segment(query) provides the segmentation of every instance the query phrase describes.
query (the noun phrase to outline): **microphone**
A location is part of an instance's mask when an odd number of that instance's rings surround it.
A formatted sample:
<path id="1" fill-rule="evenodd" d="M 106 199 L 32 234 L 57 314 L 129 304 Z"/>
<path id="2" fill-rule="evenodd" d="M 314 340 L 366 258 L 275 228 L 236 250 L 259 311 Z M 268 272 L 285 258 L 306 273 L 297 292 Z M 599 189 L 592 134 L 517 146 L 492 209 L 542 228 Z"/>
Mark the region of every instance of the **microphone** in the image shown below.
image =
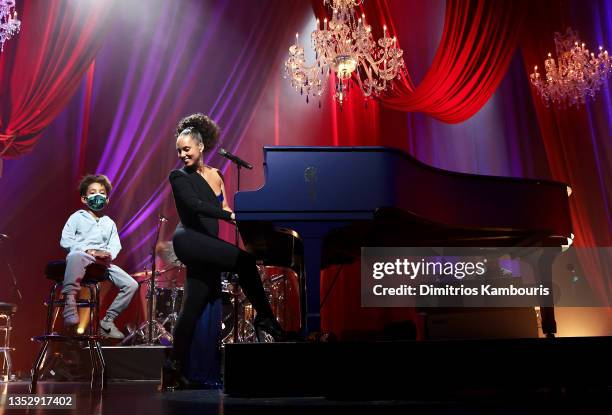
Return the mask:
<path id="1" fill-rule="evenodd" d="M 218 152 L 218 154 L 230 160 L 235 163 L 240 167 L 244 167 L 248 169 L 253 169 L 252 165 L 236 156 L 228 152 L 224 149 L 220 148 Z"/>

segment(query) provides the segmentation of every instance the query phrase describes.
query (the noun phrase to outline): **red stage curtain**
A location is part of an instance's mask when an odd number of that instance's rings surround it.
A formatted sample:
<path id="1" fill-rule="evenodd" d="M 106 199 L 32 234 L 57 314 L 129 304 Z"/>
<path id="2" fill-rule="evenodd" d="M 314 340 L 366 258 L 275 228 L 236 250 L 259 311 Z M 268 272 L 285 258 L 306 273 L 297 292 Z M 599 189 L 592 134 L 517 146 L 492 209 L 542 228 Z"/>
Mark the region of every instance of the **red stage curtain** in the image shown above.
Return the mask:
<path id="1" fill-rule="evenodd" d="M 450 0 L 447 3 L 444 32 L 431 68 L 421 83 L 414 90 L 408 82 L 399 83 L 392 93 L 382 99 L 383 105 L 402 111 L 421 111 L 441 121 L 449 123 L 457 123 L 467 120 L 482 108 L 492 95 L 505 75 L 518 41 L 520 28 L 524 13 L 524 3 L 520 1 Z"/>
<path id="2" fill-rule="evenodd" d="M 90 65 L 102 43 L 115 1 L 89 2 L 60 0 L 54 1 L 24 1 L 18 15 L 22 21 L 21 32 L 14 38 L 6 42 L 4 51 L 0 56 L 0 157 L 5 158 L 14 158 L 30 152 L 36 143 L 40 132 L 61 112 L 80 84 L 83 76 Z"/>
<path id="3" fill-rule="evenodd" d="M 476 113 L 488 100 L 504 75 L 511 56 L 519 41 L 528 74 L 536 63 L 543 67 L 543 60 L 547 53 L 554 50 L 553 34 L 573 24 L 584 33 L 588 30 L 595 31 L 590 16 L 579 21 L 579 17 L 568 9 L 569 4 L 560 5 L 552 0 L 529 5 L 522 2 L 490 2 L 479 0 L 448 0 L 444 32 L 432 66 L 422 82 L 414 89 L 409 76 L 397 85 L 394 95 L 381 98 L 382 104 L 402 111 L 423 112 L 444 122 L 452 123 L 464 121 Z M 592 104 L 591 111 L 584 107 L 560 110 L 545 107 L 538 96 L 534 94 L 533 99 L 552 178 L 569 184 L 574 189 L 570 201 L 576 247 L 611 247 L 609 196 L 604 189 L 612 176 L 609 161 L 609 137 L 594 128 L 593 114 L 606 114 L 604 98 Z M 602 271 L 610 268 L 611 259 L 606 252 L 578 250 L 581 267 L 591 286 L 606 303 L 612 298 L 612 286 Z M 409 29 L 409 25 L 402 24 L 406 14 L 389 13 L 388 0 L 366 2 L 364 7 L 367 21 L 372 24 L 375 37 L 380 35 L 382 23 L 391 28 L 391 33 Z M 361 121 L 353 119 L 348 115 L 340 115 L 344 121 L 336 130 Z M 336 301 L 343 303 L 343 299 L 333 299 L 326 308 L 333 308 L 333 316 L 343 307 L 336 307 Z M 587 9 L 601 8 L 605 11 L 605 2 L 592 2 Z M 348 102 L 354 106 L 362 99 L 358 96 L 350 96 Z M 584 38 L 593 48 L 597 46 L 592 35 Z M 362 143 L 358 141 L 333 143 L 343 145 L 357 145 Z M 331 274 L 324 271 L 322 287 Z M 333 325 L 331 320 L 324 318 L 324 326 Z M 320 18 L 324 12 L 320 7 L 315 9 Z M 518 30 L 522 21 L 525 30 Z M 351 129 L 360 130 L 354 124 Z M 380 116 L 388 113 L 382 110 Z"/>
<path id="4" fill-rule="evenodd" d="M 612 181 L 612 169 L 609 163 L 610 136 L 594 130 L 592 118 L 599 108 L 603 122 L 608 122 L 605 99 L 606 90 L 600 91 L 595 102 L 576 108 L 559 109 L 552 106 L 548 109 L 532 87 L 532 96 L 547 157 L 553 179 L 569 184 L 573 190 L 570 200 L 572 222 L 575 235 L 574 246 L 583 248 L 607 247 L 609 251 L 578 250 L 579 259 L 585 275 L 594 291 L 608 304 L 612 298 L 612 286 L 607 276 L 612 262 L 609 252 L 612 242 L 609 202 L 609 191 L 604 191 L 604 183 Z M 554 32 L 564 32 L 570 24 L 581 31 L 582 39 L 590 49 L 595 49 L 594 23 L 590 15 L 581 19 L 579 15 L 574 15 L 566 3 L 562 9 L 558 2 L 549 0 L 534 3 L 530 10 L 528 21 L 521 47 L 527 72 L 531 73 L 535 65 L 542 67 L 548 52 L 554 52 Z M 577 6 L 588 11 L 606 10 L 605 2 L 589 2 L 589 7 Z"/>
<path id="5" fill-rule="evenodd" d="M 480 110 L 492 95 L 505 75 L 519 39 L 523 20 L 527 7 L 525 1 L 447 0 L 444 32 L 431 68 L 419 85 L 415 88 L 408 73 L 400 82 L 396 82 L 393 90 L 381 98 L 382 105 L 403 112 L 423 112 L 445 123 L 458 123 L 467 120 Z M 367 22 L 372 23 L 374 36 L 378 38 L 382 33 L 382 27 L 385 23 L 392 31 L 410 30 L 409 25 L 404 23 L 405 16 L 410 16 L 410 10 L 400 13 L 390 14 L 388 0 L 367 1 L 363 6 Z M 325 12 L 316 0 L 313 4 L 319 17 Z"/>

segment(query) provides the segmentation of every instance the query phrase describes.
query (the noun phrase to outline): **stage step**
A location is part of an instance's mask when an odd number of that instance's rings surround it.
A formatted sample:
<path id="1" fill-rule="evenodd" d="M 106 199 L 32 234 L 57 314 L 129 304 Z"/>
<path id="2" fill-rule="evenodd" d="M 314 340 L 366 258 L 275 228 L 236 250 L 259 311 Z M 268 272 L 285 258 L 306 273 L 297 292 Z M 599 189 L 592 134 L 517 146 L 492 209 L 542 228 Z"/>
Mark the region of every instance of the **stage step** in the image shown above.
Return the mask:
<path id="1" fill-rule="evenodd" d="M 224 390 L 228 395 L 245 397 L 264 396 L 323 396 L 355 399 L 392 398 L 396 399 L 435 396 L 451 391 L 488 388 L 520 390 L 525 389 L 572 387 L 607 387 L 612 385 L 612 360 L 609 355 L 612 345 L 612 337 L 582 337 L 578 338 L 409 341 L 371 342 L 240 344 L 226 344 Z"/>
<path id="2" fill-rule="evenodd" d="M 102 346 L 102 351 L 105 362 L 107 379 L 111 381 L 122 380 L 160 380 L 161 376 L 161 369 L 165 358 L 166 352 L 170 348 L 166 346 L 154 345 L 152 346 L 141 345 L 137 346 Z M 86 379 L 90 376 L 91 364 L 88 349 L 82 349 L 79 355 L 78 375 L 78 379 Z"/>
<path id="3" fill-rule="evenodd" d="M 107 370 L 108 380 L 159 380 L 161 377 L 161 369 L 166 355 L 166 351 L 170 349 L 169 347 L 156 345 L 150 346 L 107 346 L 102 348 Z"/>

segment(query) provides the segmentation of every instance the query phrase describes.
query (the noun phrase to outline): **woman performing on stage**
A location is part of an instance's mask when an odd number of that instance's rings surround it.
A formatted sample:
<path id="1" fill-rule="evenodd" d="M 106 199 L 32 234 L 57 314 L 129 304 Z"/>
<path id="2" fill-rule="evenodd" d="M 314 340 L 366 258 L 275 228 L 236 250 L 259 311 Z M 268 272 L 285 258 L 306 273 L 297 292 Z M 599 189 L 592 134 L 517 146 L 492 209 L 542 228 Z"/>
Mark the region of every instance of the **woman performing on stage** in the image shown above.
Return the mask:
<path id="1" fill-rule="evenodd" d="M 179 260 L 186 265 L 185 298 L 175 327 L 173 347 L 169 358 L 165 363 L 162 373 L 162 389 L 189 388 L 189 382 L 183 373 L 189 353 L 195 327 L 206 305 L 219 295 L 221 282 L 221 272 L 226 271 L 237 273 L 241 287 L 257 313 L 254 324 L 258 340 L 263 342 L 267 334 L 277 341 L 284 339 L 284 333 L 273 313 L 263 287 L 254 257 L 248 253 L 229 243 L 218 238 L 219 220 L 233 221 L 235 217 L 227 203 L 223 179 L 219 171 L 204 164 L 203 154 L 215 147 L 220 131 L 214 120 L 202 114 L 193 114 L 182 119 L 178 124 L 176 146 L 178 157 L 184 162 L 184 168 L 172 171 L 169 177 L 180 222 L 177 227 L 173 239 L 174 249 Z"/>

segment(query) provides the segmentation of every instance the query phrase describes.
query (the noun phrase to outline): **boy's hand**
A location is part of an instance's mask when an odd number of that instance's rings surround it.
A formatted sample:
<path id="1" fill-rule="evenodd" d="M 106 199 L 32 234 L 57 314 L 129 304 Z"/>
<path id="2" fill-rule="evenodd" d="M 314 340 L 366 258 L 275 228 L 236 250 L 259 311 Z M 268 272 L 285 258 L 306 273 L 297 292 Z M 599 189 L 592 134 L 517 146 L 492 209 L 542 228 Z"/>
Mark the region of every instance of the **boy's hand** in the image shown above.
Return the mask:
<path id="1" fill-rule="evenodd" d="M 104 258 L 106 257 L 111 258 L 111 254 L 109 252 L 101 250 L 92 249 L 88 250 L 85 252 L 97 258 Z"/>
<path id="2" fill-rule="evenodd" d="M 100 258 L 111 258 L 111 254 L 109 252 L 100 250 L 96 250 L 96 254 L 93 255 Z"/>
<path id="3" fill-rule="evenodd" d="M 98 250 L 88 250 L 87 253 L 88 253 L 96 258 L 96 262 L 101 264 L 107 267 L 111 265 L 112 257 L 110 253 L 106 251 Z"/>

